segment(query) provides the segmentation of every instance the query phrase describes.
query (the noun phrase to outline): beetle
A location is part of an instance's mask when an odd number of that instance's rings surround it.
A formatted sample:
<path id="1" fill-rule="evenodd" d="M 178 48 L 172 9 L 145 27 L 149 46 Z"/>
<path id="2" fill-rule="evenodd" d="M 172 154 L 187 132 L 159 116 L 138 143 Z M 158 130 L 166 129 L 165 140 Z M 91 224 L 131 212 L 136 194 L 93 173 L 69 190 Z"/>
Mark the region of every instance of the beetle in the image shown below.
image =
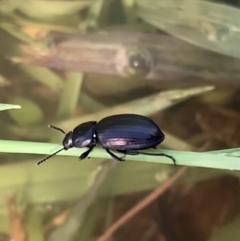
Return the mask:
<path id="1" fill-rule="evenodd" d="M 163 153 L 145 153 L 140 151 L 152 148 L 156 149 L 157 145 L 163 141 L 165 137 L 164 133 L 160 129 L 152 120 L 144 116 L 135 114 L 119 114 L 106 117 L 97 122 L 98 121 L 90 121 L 80 124 L 71 131 L 67 133 L 60 128 L 50 125 L 49 127 L 61 132 L 65 135 L 62 144 L 63 144 L 63 148 L 48 156 L 37 163 L 40 164 L 60 152 L 74 147 L 79 148 L 88 147 L 88 150 L 81 154 L 79 158 L 81 160 L 86 158 L 98 143 L 114 159 L 118 161 L 125 161 L 111 151 L 115 151 L 123 154 L 134 155 L 142 154 L 156 156 L 164 156 L 170 158 L 176 166 L 175 160 L 173 157 Z"/>

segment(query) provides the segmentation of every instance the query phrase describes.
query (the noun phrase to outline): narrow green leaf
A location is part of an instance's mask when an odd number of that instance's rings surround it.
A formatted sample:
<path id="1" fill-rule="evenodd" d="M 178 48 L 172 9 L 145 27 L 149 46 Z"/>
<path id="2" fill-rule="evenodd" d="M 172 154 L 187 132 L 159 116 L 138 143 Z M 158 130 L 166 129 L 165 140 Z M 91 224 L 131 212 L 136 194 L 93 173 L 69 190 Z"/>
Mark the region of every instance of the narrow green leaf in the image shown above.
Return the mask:
<path id="1" fill-rule="evenodd" d="M 162 153 L 172 156 L 175 159 L 178 166 L 182 165 L 200 167 L 221 169 L 230 170 L 240 170 L 240 157 L 234 157 L 222 154 L 223 149 L 220 154 L 208 152 L 202 152 L 180 151 L 160 149 L 145 151 L 143 151 L 151 154 Z M 51 154 L 56 151 L 62 148 L 62 146 L 58 144 L 48 143 L 32 142 L 14 141 L 0 140 L 0 152 L 11 153 L 39 154 Z M 169 158 L 161 156 L 152 156 L 140 154 L 138 155 L 127 155 L 123 158 L 127 161 L 133 161 L 154 163 L 173 164 L 173 161 Z M 103 148 L 97 147 L 90 153 L 89 157 L 95 158 L 106 159 L 113 159 Z M 74 148 L 58 153 L 58 155 L 65 156 L 74 156 L 78 157 L 88 149 L 86 148 Z M 225 150 L 226 154 L 229 150 Z"/>
<path id="2" fill-rule="evenodd" d="M 61 120 L 67 119 L 72 117 L 76 108 L 78 101 L 80 90 L 83 80 L 83 76 L 85 76 L 81 73 L 75 72 L 69 72 L 65 75 L 67 75 L 65 84 L 62 92 L 58 110 L 58 119 Z M 71 98 L 68 97 L 72 96 L 71 97 Z"/>
<path id="3" fill-rule="evenodd" d="M 20 11 L 26 15 L 33 18 L 37 19 L 47 19 L 45 18 L 51 19 L 65 15 L 70 15 L 80 11 L 81 10 L 85 8 L 91 4 L 91 1 L 83 1 L 85 0 L 77 1 L 50 1 L 40 0 L 42 1 L 36 0 L 28 0 L 26 4 L 22 4 L 19 8 Z"/>
<path id="4" fill-rule="evenodd" d="M 8 104 L 0 103 L 0 111 L 12 109 L 21 109 L 21 106 L 20 105 Z"/>
<path id="5" fill-rule="evenodd" d="M 56 91 L 57 92 L 63 89 L 63 82 L 61 78 L 55 73 L 49 69 L 41 67 L 35 66 L 19 65 L 19 68 L 27 74 L 32 78 L 37 81 L 49 87 L 52 91 Z"/>

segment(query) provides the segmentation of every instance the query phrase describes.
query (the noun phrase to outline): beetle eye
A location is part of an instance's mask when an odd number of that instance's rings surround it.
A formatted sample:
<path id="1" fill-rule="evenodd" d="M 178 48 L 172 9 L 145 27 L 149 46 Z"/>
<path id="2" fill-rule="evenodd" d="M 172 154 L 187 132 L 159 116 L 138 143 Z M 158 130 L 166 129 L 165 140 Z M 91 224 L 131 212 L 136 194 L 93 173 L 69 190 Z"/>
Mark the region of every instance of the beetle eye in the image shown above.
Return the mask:
<path id="1" fill-rule="evenodd" d="M 69 134 L 68 132 L 63 140 L 63 143 L 62 143 L 64 147 L 66 150 L 70 148 L 71 148 L 73 143 L 72 142 L 72 132 L 69 132 Z"/>
<path id="2" fill-rule="evenodd" d="M 150 71 L 152 66 L 152 61 L 149 52 L 145 50 L 139 51 L 141 50 L 136 50 L 128 53 L 128 64 L 126 67 L 126 71 L 130 74 L 132 75 L 145 77 Z"/>

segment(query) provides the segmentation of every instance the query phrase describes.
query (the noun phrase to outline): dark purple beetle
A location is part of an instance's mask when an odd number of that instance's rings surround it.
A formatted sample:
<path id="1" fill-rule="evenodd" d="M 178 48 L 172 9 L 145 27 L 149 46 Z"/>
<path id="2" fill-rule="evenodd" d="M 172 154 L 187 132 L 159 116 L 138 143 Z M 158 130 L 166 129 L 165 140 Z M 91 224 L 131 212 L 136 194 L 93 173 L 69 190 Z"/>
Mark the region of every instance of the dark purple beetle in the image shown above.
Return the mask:
<path id="1" fill-rule="evenodd" d="M 165 137 L 163 133 L 157 125 L 150 119 L 144 116 L 133 114 L 120 114 L 118 115 L 108 116 L 98 122 L 94 121 L 91 121 L 83 123 L 74 128 L 73 131 L 66 133 L 60 128 L 50 125 L 50 127 L 59 131 L 65 134 L 65 138 L 63 140 L 63 148 L 50 155 L 37 163 L 40 164 L 63 150 L 67 150 L 74 147 L 79 148 L 87 147 L 89 148 L 86 152 L 82 153 L 79 159 L 82 160 L 88 157 L 89 154 L 97 144 L 101 145 L 116 161 L 125 161 L 112 152 L 112 150 L 121 153 L 129 155 L 136 155 L 141 154 L 159 156 L 165 156 L 171 159 L 175 166 L 175 159 L 171 156 L 161 153 L 149 153 L 139 152 L 139 151 L 151 148 L 157 149 L 156 148 L 164 139 Z"/>

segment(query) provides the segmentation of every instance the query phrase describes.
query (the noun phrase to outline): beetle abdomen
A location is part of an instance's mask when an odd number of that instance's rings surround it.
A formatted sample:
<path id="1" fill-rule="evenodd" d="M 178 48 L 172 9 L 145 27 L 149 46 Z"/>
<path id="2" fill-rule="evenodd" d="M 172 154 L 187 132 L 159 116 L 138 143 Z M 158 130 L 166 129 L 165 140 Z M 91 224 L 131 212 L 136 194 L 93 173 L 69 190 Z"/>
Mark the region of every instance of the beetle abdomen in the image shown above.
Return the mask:
<path id="1" fill-rule="evenodd" d="M 121 150 L 138 150 L 151 148 L 156 146 L 164 140 L 164 135 L 156 124 L 151 120 L 146 117 L 138 115 L 130 114 L 121 114 L 107 117 L 103 119 L 96 124 L 95 129 L 98 137 L 98 141 L 102 146 L 110 149 Z"/>

